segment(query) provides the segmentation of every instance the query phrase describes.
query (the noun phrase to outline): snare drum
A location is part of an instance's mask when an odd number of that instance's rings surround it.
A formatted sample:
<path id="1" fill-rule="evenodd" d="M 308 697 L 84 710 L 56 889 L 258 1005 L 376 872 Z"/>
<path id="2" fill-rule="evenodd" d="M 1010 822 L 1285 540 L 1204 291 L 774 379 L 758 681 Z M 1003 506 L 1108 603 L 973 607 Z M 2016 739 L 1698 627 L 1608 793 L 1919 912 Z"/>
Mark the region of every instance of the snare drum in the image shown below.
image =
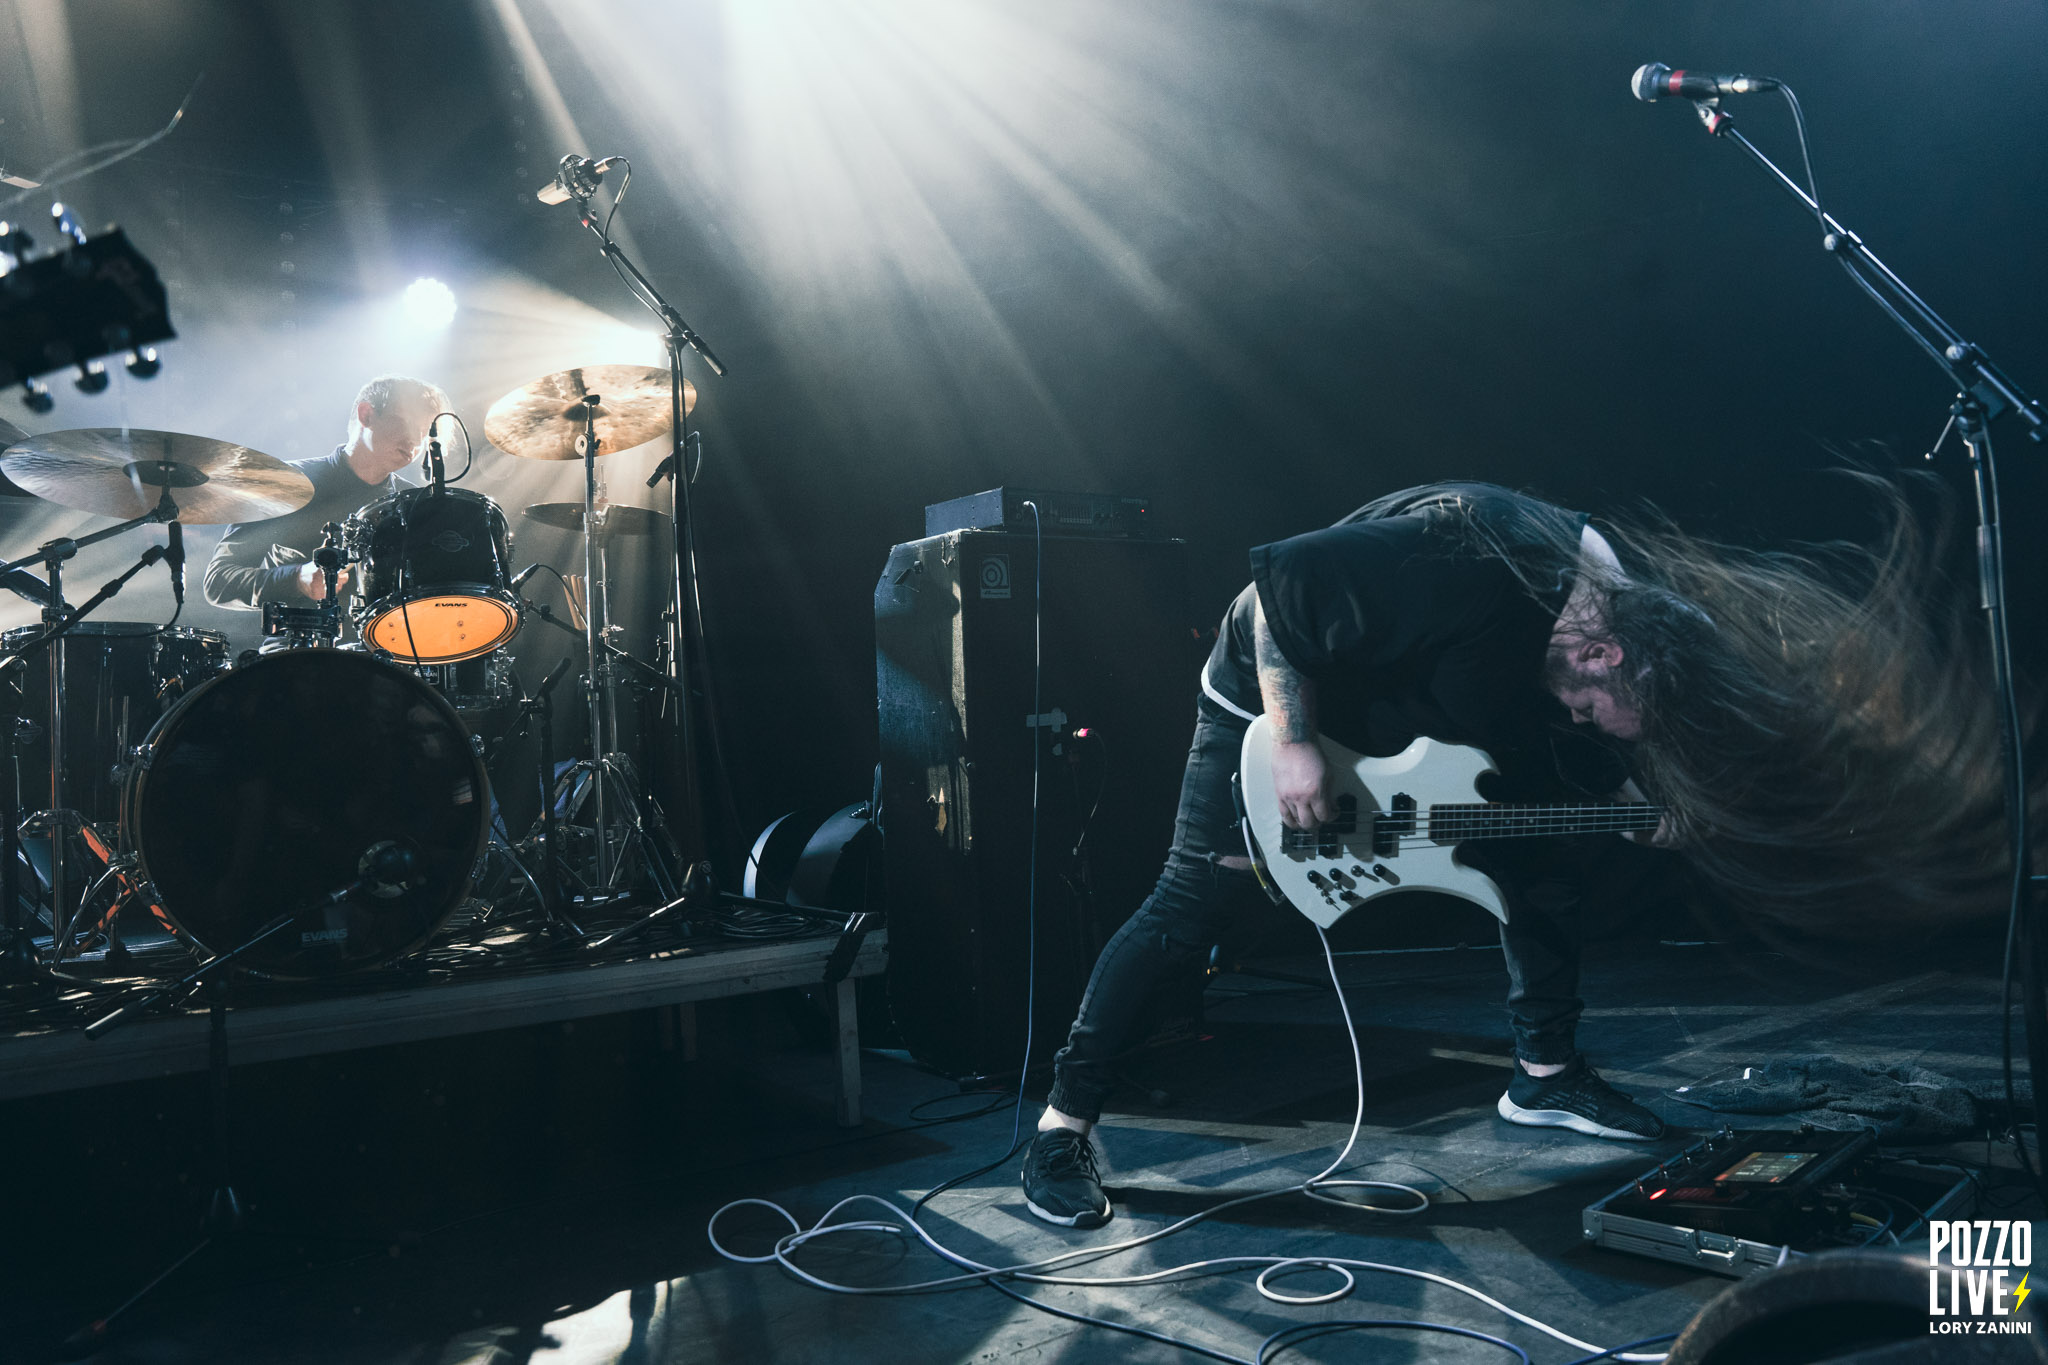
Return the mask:
<path id="1" fill-rule="evenodd" d="M 401 660 L 430 664 L 456 663 L 488 653 L 511 639 L 521 625 L 518 598 L 509 586 L 511 538 L 503 512 L 489 497 L 459 489 L 410 488 L 362 507 L 350 520 L 350 545 L 359 575 L 361 635 L 368 646 Z"/>
<path id="2" fill-rule="evenodd" d="M 267 655 L 199 686 L 157 724 L 126 784 L 124 813 L 145 873 L 172 928 L 210 952 L 236 948 L 285 909 L 307 910 L 296 924 L 250 950 L 248 968 L 274 977 L 311 978 L 387 962 L 421 946 L 464 898 L 486 838 L 487 776 L 465 728 L 445 698 L 408 670 L 359 652 L 311 648 Z M 365 852 L 392 841 L 410 852 L 413 871 L 406 886 L 355 891 L 330 905 L 321 902 L 359 881 Z"/>

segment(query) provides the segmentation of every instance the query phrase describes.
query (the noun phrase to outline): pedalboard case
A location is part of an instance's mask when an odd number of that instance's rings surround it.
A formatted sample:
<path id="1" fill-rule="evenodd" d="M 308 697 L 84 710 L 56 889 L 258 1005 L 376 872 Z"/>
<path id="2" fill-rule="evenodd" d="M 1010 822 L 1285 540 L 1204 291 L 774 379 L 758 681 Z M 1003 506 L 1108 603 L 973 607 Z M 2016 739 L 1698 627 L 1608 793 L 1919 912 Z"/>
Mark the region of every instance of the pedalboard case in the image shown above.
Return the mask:
<path id="1" fill-rule="evenodd" d="M 1825 1130 L 1806 1125 L 1797 1130 L 1719 1130 L 1583 1210 L 1583 1238 L 1595 1245 L 1740 1278 L 1779 1266 L 1790 1258 L 1854 1243 L 1857 1231 L 1848 1211 L 1860 1199 L 1916 1211 L 1921 1222 L 1969 1216 L 1973 1203 L 1970 1178 L 1958 1170 L 1880 1156 L 1872 1130 Z"/>

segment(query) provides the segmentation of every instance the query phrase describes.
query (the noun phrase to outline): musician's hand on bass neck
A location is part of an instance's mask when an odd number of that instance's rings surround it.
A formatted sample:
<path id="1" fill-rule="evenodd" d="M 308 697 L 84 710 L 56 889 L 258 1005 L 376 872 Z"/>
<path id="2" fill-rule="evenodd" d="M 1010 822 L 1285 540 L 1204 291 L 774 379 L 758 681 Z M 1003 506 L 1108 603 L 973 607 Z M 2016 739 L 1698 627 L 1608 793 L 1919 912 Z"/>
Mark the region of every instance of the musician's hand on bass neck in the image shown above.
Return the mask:
<path id="1" fill-rule="evenodd" d="M 1271 751 L 1271 770 L 1275 792 L 1284 823 L 1294 830 L 1311 830 L 1332 819 L 1334 811 L 1329 797 L 1328 766 L 1320 746 L 1314 742 L 1274 741 Z"/>

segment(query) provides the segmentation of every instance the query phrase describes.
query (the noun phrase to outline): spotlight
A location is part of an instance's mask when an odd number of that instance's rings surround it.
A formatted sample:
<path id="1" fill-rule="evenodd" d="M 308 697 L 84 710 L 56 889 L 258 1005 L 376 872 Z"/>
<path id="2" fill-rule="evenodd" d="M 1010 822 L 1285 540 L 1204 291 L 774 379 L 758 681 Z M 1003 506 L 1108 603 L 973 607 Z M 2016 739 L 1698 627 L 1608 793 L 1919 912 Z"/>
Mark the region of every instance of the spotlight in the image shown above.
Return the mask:
<path id="1" fill-rule="evenodd" d="M 162 363 L 158 352 L 154 346 L 144 346 L 131 352 L 125 362 L 126 369 L 135 378 L 145 380 L 155 377 L 161 371 Z"/>
<path id="2" fill-rule="evenodd" d="M 403 301 L 407 317 L 415 325 L 423 329 L 438 330 L 448 326 L 456 312 L 456 300 L 451 289 L 437 279 L 423 277 L 410 284 L 404 292 Z"/>
<path id="3" fill-rule="evenodd" d="M 90 395 L 105 391 L 109 384 L 109 376 L 103 364 L 97 359 L 80 365 L 74 383 L 75 387 L 82 393 Z"/>
<path id="4" fill-rule="evenodd" d="M 23 383 L 22 402 L 30 411 L 39 415 L 48 413 L 54 409 L 54 398 L 47 386 L 32 377 Z"/>

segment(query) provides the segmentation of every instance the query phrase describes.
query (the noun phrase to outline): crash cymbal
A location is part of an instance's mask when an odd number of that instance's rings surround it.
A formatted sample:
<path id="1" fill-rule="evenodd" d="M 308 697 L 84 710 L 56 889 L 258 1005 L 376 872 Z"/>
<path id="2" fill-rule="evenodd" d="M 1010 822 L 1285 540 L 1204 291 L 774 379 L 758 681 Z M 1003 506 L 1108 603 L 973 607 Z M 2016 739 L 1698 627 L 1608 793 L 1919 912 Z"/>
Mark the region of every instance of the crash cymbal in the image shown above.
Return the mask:
<path id="1" fill-rule="evenodd" d="M 604 365 L 576 368 L 541 377 L 498 399 L 486 413 L 485 430 L 488 441 L 502 451 L 522 458 L 556 461 L 581 459 L 574 442 L 583 429 L 586 396 L 595 398 L 595 424 L 600 456 L 636 447 L 664 435 L 672 426 L 669 370 L 629 365 Z M 685 414 L 694 408 L 696 392 L 686 380 L 683 395 Z"/>
<path id="2" fill-rule="evenodd" d="M 601 534 L 631 536 L 666 534 L 671 518 L 658 510 L 635 505 L 613 505 L 601 512 L 597 519 Z M 583 506 L 579 501 L 531 504 L 523 510 L 523 516 L 548 526 L 573 531 L 581 531 L 583 522 Z"/>
<path id="3" fill-rule="evenodd" d="M 313 498 L 313 485 L 306 475 L 282 461 L 244 446 L 193 435 L 150 430 L 105 428 L 62 431 L 23 439 L 0 457 L 0 471 L 34 496 L 78 510 L 125 519 L 143 516 L 157 506 L 162 488 L 169 485 L 182 522 L 189 525 L 267 520 L 302 507 Z"/>

